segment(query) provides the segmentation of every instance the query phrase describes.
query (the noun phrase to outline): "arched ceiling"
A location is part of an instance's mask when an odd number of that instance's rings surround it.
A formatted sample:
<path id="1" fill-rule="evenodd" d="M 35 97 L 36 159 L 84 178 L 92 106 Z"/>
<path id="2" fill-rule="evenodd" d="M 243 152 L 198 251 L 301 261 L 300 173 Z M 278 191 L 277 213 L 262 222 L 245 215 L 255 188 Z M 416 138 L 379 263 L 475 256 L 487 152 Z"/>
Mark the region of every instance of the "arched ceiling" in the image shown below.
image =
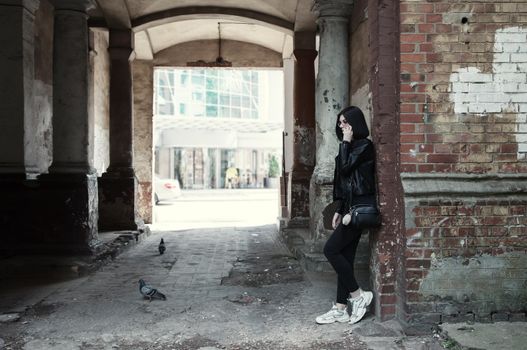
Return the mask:
<path id="1" fill-rule="evenodd" d="M 289 57 L 293 49 L 293 31 L 315 31 L 315 19 L 311 11 L 313 0 L 195 0 L 96 0 L 98 6 L 90 13 L 90 17 L 105 22 L 109 28 L 132 28 L 135 33 L 135 48 L 137 59 L 152 59 L 157 52 L 172 46 L 189 41 L 219 39 L 218 23 L 220 23 L 222 39 L 246 42 L 262 46 L 281 53 L 283 57 Z"/>

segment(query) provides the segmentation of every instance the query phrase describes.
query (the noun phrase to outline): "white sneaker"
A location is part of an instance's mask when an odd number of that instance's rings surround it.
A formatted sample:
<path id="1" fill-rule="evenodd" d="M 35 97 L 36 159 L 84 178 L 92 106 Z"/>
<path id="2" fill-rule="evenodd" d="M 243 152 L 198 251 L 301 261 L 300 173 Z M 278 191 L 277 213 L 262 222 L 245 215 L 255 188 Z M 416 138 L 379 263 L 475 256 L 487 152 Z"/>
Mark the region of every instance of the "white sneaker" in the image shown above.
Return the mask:
<path id="1" fill-rule="evenodd" d="M 346 309 L 341 310 L 334 304 L 331 310 L 324 314 L 317 317 L 316 318 L 316 323 L 319 324 L 327 324 L 337 322 L 348 322 L 350 318 Z"/>
<path id="2" fill-rule="evenodd" d="M 361 289 L 360 296 L 353 298 L 348 299 L 352 307 L 352 312 L 349 318 L 349 324 L 354 324 L 360 321 L 364 316 L 366 312 L 368 307 L 372 301 L 373 297 L 373 293 L 369 291 L 362 291 Z"/>

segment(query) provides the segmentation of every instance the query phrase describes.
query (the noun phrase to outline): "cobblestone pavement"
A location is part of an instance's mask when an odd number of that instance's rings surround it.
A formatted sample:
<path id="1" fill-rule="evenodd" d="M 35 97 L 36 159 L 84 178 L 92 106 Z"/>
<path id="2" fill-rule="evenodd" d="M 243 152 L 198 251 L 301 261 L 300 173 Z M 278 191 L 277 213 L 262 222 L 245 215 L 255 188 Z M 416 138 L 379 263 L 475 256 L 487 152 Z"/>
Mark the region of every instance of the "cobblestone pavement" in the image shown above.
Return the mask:
<path id="1" fill-rule="evenodd" d="M 256 227 L 226 228 L 155 232 L 143 242 L 124 253 L 98 271 L 88 276 L 58 283 L 41 283 L 31 288 L 13 287 L 4 289 L 0 303 L 0 314 L 5 318 L 0 323 L 0 348 L 13 349 L 261 349 L 441 349 L 433 337 L 408 338 L 403 336 L 395 323 L 377 323 L 371 315 L 357 325 L 339 324 L 320 326 L 315 324 L 313 317 L 328 310 L 335 295 L 335 276 L 330 274 L 305 273 L 277 237 L 275 225 Z M 142 298 L 138 289 L 138 281 L 141 277 L 167 295 L 167 301 L 155 300 L 151 302 Z M 156 248 L 162 236 L 166 244 L 166 253 L 160 256 Z M 10 285 L 10 277 L 3 277 L 2 282 Z"/>

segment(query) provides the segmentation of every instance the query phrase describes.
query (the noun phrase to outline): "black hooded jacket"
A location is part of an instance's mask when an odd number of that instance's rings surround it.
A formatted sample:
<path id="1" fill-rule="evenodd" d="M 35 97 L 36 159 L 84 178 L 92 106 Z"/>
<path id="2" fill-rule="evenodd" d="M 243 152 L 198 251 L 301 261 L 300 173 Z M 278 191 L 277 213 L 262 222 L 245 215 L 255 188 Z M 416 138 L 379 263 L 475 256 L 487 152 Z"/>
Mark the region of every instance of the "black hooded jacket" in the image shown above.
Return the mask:
<path id="1" fill-rule="evenodd" d="M 356 107 L 349 107 L 338 114 L 344 116 L 353 129 L 353 138 L 352 142 L 342 141 L 339 147 L 339 152 L 335 160 L 335 167 L 333 185 L 333 201 L 339 200 L 342 204 L 338 212 L 341 214 L 346 214 L 351 206 L 357 204 L 376 204 L 375 193 L 376 193 L 375 178 L 375 153 L 373 143 L 367 137 L 369 133 L 365 119 L 361 111 Z M 338 125 L 340 119 L 337 118 L 336 132 L 339 140 L 342 140 L 342 131 Z"/>

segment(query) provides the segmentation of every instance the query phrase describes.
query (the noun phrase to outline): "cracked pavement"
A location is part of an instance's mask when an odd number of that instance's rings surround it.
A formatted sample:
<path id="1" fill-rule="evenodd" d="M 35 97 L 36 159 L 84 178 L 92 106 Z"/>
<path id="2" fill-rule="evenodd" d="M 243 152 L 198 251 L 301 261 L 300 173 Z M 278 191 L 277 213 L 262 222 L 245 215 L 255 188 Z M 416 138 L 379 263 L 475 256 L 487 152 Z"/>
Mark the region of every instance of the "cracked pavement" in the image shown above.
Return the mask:
<path id="1" fill-rule="evenodd" d="M 250 227 L 230 227 L 156 232 L 95 272 L 85 277 L 76 278 L 47 275 L 44 269 L 15 273 L 7 268 L 2 269 L 1 278 L 4 286 L 0 303 L 0 314 L 12 318 L 0 323 L 0 348 L 34 350 L 43 349 L 321 349 L 441 349 L 433 335 L 421 337 L 404 337 L 396 322 L 379 324 L 371 314 L 357 325 L 335 324 L 322 326 L 315 324 L 314 318 L 330 308 L 335 292 L 336 276 L 331 274 L 304 272 L 296 260 L 278 238 L 275 225 Z M 167 295 L 167 301 L 149 301 L 142 298 L 138 289 L 138 281 L 141 277 Z M 167 248 L 165 255 L 158 255 L 157 246 L 162 236 Z"/>

